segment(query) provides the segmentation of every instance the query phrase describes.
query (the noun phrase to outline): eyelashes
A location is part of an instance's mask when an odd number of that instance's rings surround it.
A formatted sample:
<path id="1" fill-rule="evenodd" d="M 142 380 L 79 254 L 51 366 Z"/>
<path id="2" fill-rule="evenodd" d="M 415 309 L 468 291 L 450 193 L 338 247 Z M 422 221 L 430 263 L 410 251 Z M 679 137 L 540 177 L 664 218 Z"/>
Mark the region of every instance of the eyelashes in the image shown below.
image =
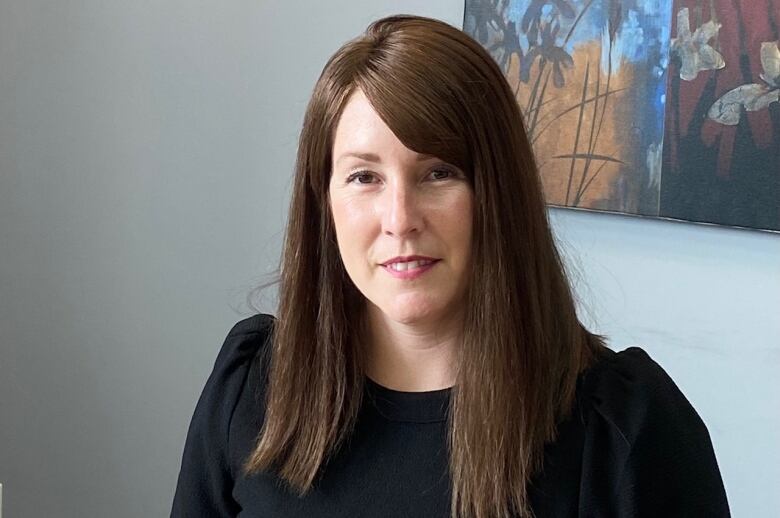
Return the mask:
<path id="1" fill-rule="evenodd" d="M 369 173 L 365 171 L 359 171 L 349 175 L 346 180 L 345 183 L 349 184 L 354 182 L 356 178 L 363 177 L 374 176 Z M 356 182 L 359 184 L 366 185 L 366 183 L 364 182 Z"/>
<path id="2" fill-rule="evenodd" d="M 374 173 L 364 170 L 358 171 L 351 174 L 346 178 L 345 183 L 349 184 L 352 183 L 356 183 L 360 185 L 370 185 L 371 183 L 356 181 L 358 178 L 365 177 L 375 177 Z M 459 173 L 448 168 L 436 168 L 429 173 L 428 176 L 443 173 L 449 175 L 441 179 L 441 177 L 437 178 L 438 181 L 450 180 L 458 177 Z"/>

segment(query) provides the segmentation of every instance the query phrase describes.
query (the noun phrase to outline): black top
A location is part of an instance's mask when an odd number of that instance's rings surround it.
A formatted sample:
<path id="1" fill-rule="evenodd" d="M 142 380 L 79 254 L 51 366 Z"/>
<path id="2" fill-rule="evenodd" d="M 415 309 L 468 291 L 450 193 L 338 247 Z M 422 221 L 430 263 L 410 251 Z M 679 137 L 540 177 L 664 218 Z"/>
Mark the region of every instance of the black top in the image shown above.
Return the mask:
<path id="1" fill-rule="evenodd" d="M 260 385 L 259 353 L 266 350 L 274 317 L 262 313 L 240 321 L 230 330 L 195 409 L 187 437 L 171 517 L 306 517 L 404 517 L 449 518 L 450 490 L 446 445 L 446 412 L 451 389 L 422 392 L 398 392 L 367 379 L 365 400 L 350 444 L 330 461 L 312 490 L 300 499 L 268 473 L 246 478 L 238 470 L 253 446 L 264 415 L 262 400 L 253 390 Z M 576 406 L 571 418 L 560 425 L 558 440 L 545 448 L 544 470 L 528 487 L 536 517 L 730 517 L 724 488 L 708 432 L 699 416 L 666 372 L 640 348 L 632 347 L 618 353 L 611 351 L 578 378 Z"/>

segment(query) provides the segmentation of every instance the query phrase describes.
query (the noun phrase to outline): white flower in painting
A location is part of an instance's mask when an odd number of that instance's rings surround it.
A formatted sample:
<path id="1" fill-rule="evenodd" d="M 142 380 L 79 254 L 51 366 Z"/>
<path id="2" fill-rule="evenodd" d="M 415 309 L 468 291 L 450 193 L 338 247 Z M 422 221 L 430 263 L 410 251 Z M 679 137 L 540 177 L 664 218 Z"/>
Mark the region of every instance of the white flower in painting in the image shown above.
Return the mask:
<path id="1" fill-rule="evenodd" d="M 673 38 L 671 42 L 671 50 L 677 53 L 682 63 L 680 74 L 681 79 L 689 81 L 695 79 L 700 71 L 720 69 L 724 67 L 725 63 L 721 54 L 709 45 L 709 41 L 717 37 L 721 24 L 710 20 L 691 33 L 688 8 L 682 8 L 677 15 L 677 38 Z"/>
<path id="2" fill-rule="evenodd" d="M 725 125 L 736 125 L 740 122 L 741 109 L 744 105 L 745 111 L 756 111 L 766 108 L 772 103 L 780 100 L 780 49 L 777 42 L 764 42 L 761 44 L 760 57 L 764 72 L 759 76 L 767 84 L 755 83 L 742 85 L 729 91 L 716 101 L 708 112 L 708 118 Z"/>
<path id="3" fill-rule="evenodd" d="M 658 189 L 660 186 L 662 166 L 662 145 L 660 144 L 653 143 L 648 146 L 646 158 L 646 163 L 648 170 L 647 188 Z"/>
<path id="4" fill-rule="evenodd" d="M 775 42 L 763 42 L 761 46 L 760 55 L 762 66 L 764 73 L 760 74 L 761 79 L 770 85 L 776 88 L 780 88 L 780 48 L 777 41 Z"/>

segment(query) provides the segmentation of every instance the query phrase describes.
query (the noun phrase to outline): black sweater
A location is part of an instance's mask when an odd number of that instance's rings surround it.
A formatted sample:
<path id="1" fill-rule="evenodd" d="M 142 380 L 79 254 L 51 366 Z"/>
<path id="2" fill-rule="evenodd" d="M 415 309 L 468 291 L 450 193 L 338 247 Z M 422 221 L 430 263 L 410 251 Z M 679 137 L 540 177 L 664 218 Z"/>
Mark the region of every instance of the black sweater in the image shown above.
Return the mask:
<path id="1" fill-rule="evenodd" d="M 251 450 L 263 419 L 262 395 L 255 392 L 262 382 L 261 352 L 268 352 L 273 316 L 261 314 L 240 321 L 230 330 L 195 409 L 187 437 L 171 517 L 315 518 L 320 517 L 405 517 L 448 518 L 451 497 L 446 448 L 446 412 L 451 389 L 414 393 L 391 390 L 367 379 L 364 403 L 350 443 L 328 462 L 321 478 L 307 495 L 298 498 L 269 473 L 246 478 L 240 475 L 240 466 Z M 632 347 L 619 353 L 611 352 L 586 371 L 578 379 L 576 407 L 570 418 L 559 426 L 559 438 L 545 448 L 544 471 L 529 484 L 532 507 L 537 517 L 729 517 L 727 499 L 709 435 L 702 420 L 669 376 L 640 348 Z"/>

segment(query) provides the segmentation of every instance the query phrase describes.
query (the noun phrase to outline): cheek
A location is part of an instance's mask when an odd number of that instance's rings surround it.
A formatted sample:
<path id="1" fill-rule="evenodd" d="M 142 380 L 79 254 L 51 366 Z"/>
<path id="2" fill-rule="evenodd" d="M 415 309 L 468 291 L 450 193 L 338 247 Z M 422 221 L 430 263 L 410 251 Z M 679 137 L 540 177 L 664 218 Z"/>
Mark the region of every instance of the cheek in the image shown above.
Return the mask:
<path id="1" fill-rule="evenodd" d="M 355 224 L 355 212 L 354 207 L 342 200 L 336 200 L 331 203 L 331 210 L 335 229 L 338 236 L 347 236 L 354 230 Z"/>
<path id="2" fill-rule="evenodd" d="M 366 257 L 366 249 L 371 243 L 372 221 L 368 214 L 367 209 L 356 203 L 351 203 L 344 200 L 340 200 L 332 204 L 331 209 L 340 252 L 344 261 L 347 266 Z"/>
<path id="3" fill-rule="evenodd" d="M 447 209 L 446 214 L 439 215 L 440 219 L 446 227 L 444 229 L 451 242 L 452 246 L 457 247 L 458 254 L 462 257 L 466 253 L 470 251 L 472 235 L 473 202 L 471 193 L 465 193 L 453 200 Z"/>

